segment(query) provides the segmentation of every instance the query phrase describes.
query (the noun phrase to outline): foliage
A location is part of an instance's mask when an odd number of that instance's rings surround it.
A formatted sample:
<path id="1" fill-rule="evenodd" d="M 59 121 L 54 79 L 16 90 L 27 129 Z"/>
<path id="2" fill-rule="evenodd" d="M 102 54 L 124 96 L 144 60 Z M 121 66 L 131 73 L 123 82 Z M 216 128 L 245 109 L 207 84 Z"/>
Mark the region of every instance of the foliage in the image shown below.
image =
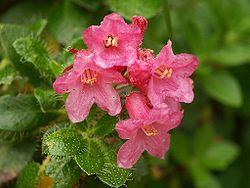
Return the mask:
<path id="1" fill-rule="evenodd" d="M 105 0 L 70 0 L 38 1 L 25 0 L 21 1 L 1 1 L 0 16 L 0 151 L 0 176 L 5 173 L 14 175 L 11 181 L 0 182 L 0 186 L 7 187 L 61 187 L 101 187 L 105 185 L 113 187 L 123 186 L 134 187 L 195 187 L 199 188 L 210 187 L 250 187 L 247 175 L 250 171 L 249 167 L 250 143 L 249 135 L 250 105 L 249 99 L 250 95 L 249 78 L 250 66 L 250 4 L 248 0 L 209 0 L 193 1 L 169 0 L 169 9 L 164 5 L 165 1 Z M 58 96 L 52 89 L 52 83 L 65 67 L 71 64 L 74 56 L 66 50 L 70 47 L 79 48 L 86 48 L 81 38 L 82 31 L 90 25 L 99 23 L 103 16 L 111 11 L 117 11 L 130 22 L 133 15 L 142 15 L 148 18 L 149 27 L 145 34 L 143 46 L 153 49 L 156 53 L 166 44 L 170 27 L 166 14 L 170 14 L 173 35 L 172 39 L 174 51 L 192 53 L 199 57 L 199 67 L 192 79 L 194 80 L 195 100 L 190 106 L 181 105 L 185 111 L 185 116 L 183 121 L 176 131 L 172 133 L 171 146 L 165 160 L 153 159 L 145 154 L 134 168 L 127 170 L 117 167 L 116 160 L 117 148 L 122 144 L 118 140 L 114 128 L 119 118 L 109 116 L 95 106 L 86 120 L 81 123 L 73 124 L 68 120 L 64 105 L 66 97 Z M 129 93 L 131 88 L 118 88 L 120 93 Z"/>

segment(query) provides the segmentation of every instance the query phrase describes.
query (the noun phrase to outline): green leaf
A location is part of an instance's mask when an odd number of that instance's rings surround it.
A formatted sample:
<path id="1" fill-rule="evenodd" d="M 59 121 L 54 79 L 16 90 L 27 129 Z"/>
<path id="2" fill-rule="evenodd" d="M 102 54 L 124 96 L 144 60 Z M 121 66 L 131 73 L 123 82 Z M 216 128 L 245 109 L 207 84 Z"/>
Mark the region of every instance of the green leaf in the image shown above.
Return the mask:
<path id="1" fill-rule="evenodd" d="M 41 111 L 45 113 L 46 112 L 55 110 L 59 108 L 59 103 L 58 98 L 59 100 L 60 96 L 52 90 L 48 89 L 37 88 L 34 90 L 34 94 L 39 103 L 41 110 Z"/>
<path id="2" fill-rule="evenodd" d="M 232 46 L 230 46 L 219 49 L 213 52 L 209 58 L 209 61 L 216 62 L 214 63 L 220 64 L 226 66 L 238 66 L 250 62 L 250 52 L 249 54 L 250 49 L 250 45 L 240 45 L 235 44 Z"/>
<path id="3" fill-rule="evenodd" d="M 148 162 L 146 158 L 142 155 L 139 160 L 138 160 L 134 166 L 134 169 L 136 170 L 131 171 L 132 175 L 135 180 L 139 181 L 145 176 L 149 174 L 149 170 L 151 170 L 149 166 L 148 167 Z"/>
<path id="4" fill-rule="evenodd" d="M 204 168 L 196 161 L 191 161 L 193 162 L 189 163 L 188 168 L 190 172 L 194 182 L 197 188 L 221 188 L 220 182 L 219 181 L 214 175 L 210 173 Z"/>
<path id="5" fill-rule="evenodd" d="M 204 155 L 202 159 L 202 164 L 206 166 L 207 168 L 217 170 L 225 170 L 229 164 L 233 162 L 239 154 L 239 147 L 233 143 L 225 141 L 222 141 L 218 143 L 215 143 L 208 148 Z"/>
<path id="6" fill-rule="evenodd" d="M 48 136 L 55 132 L 56 132 L 62 129 L 66 129 L 70 128 L 70 126 L 69 122 L 61 122 L 63 123 L 56 124 L 50 128 L 43 134 L 42 143 L 42 154 L 46 154 L 49 155 L 49 149 L 47 145 L 46 145 L 47 143 L 45 142 Z"/>
<path id="7" fill-rule="evenodd" d="M 99 142 L 98 143 L 104 153 L 104 165 L 101 170 L 97 173 L 98 178 L 103 182 L 112 187 L 119 187 L 123 185 L 126 181 L 130 174 L 128 170 L 124 169 L 118 167 L 116 161 L 116 154 L 112 149 L 108 149 L 103 143 Z"/>
<path id="8" fill-rule="evenodd" d="M 117 122 L 118 121 L 116 117 L 112 116 L 110 116 L 107 114 L 106 114 L 99 120 L 98 121 L 94 127 L 92 131 L 93 131 L 95 135 L 102 136 L 104 136 L 110 134 L 114 129 Z"/>
<path id="9" fill-rule="evenodd" d="M 171 137 L 171 147 L 170 151 L 173 155 L 175 160 L 180 163 L 182 164 L 186 164 L 186 163 L 190 158 L 191 155 L 190 150 L 190 143 L 189 141 L 184 134 L 180 133 L 173 133 Z"/>
<path id="10" fill-rule="evenodd" d="M 111 187 L 119 187 L 123 185 L 126 181 L 129 175 L 129 172 L 127 170 L 117 167 L 117 165 L 112 163 L 105 163 L 103 167 L 98 173 L 97 175 L 99 179 Z"/>
<path id="11" fill-rule="evenodd" d="M 0 159 L 0 171 L 8 171 L 15 170 L 19 171 L 20 170 L 25 166 L 27 162 L 31 161 L 35 151 L 35 145 L 36 143 L 32 140 L 26 140 L 16 143 L 0 144 L 0 154 L 1 152 Z"/>
<path id="12" fill-rule="evenodd" d="M 99 0 L 95 1 L 91 0 L 71 0 L 78 5 L 83 7 L 91 11 L 96 11 L 99 7 L 101 1 Z"/>
<path id="13" fill-rule="evenodd" d="M 0 84 L 4 84 L 8 85 L 12 83 L 12 82 L 16 77 L 17 72 L 16 71 L 14 68 L 14 67 L 7 63 L 4 63 L 8 60 L 5 59 L 1 62 L 0 67 Z"/>
<path id="14" fill-rule="evenodd" d="M 3 23 L 7 23 L 25 25 L 29 25 L 33 23 L 37 20 L 39 20 L 42 18 L 46 17 L 51 9 L 53 2 L 49 1 L 20 1 L 20 2 L 12 4 L 6 8 L 2 15 L 1 14 L 0 22 Z"/>
<path id="15" fill-rule="evenodd" d="M 19 176 L 16 184 L 16 188 L 30 188 L 37 187 L 38 185 L 40 173 L 39 164 L 37 163 L 30 163 L 22 170 Z"/>
<path id="16" fill-rule="evenodd" d="M 91 175 L 96 173 L 103 167 L 104 163 L 103 155 L 104 155 L 99 145 L 93 140 L 88 140 L 87 143 L 87 147 L 85 152 L 81 154 L 77 155 L 76 155 L 75 159 L 77 163 L 82 170 L 88 174 L 86 175 Z"/>
<path id="17" fill-rule="evenodd" d="M 81 36 L 82 34 L 83 29 L 87 26 L 86 16 L 80 8 L 72 3 L 72 2 L 68 0 L 64 0 L 64 2 L 62 3 L 58 3 L 58 6 L 56 6 L 54 11 L 52 11 L 52 13 L 49 18 L 50 21 L 48 25 L 48 28 L 51 34 L 61 43 L 66 44 L 70 42 L 73 38 Z"/>
<path id="18" fill-rule="evenodd" d="M 121 0 L 109 0 L 108 2 L 111 9 L 113 11 L 121 13 L 125 18 L 130 20 L 132 16 L 137 15 L 141 15 L 146 17 L 147 18 L 153 17 L 155 15 L 159 12 L 161 7 L 161 3 L 160 1 L 144 0 L 125 0 L 127 1 Z"/>
<path id="19" fill-rule="evenodd" d="M 62 67 L 53 60 L 49 59 L 48 53 L 42 42 L 39 39 L 31 37 L 24 37 L 16 40 L 13 44 L 14 47 L 19 55 L 20 55 L 27 61 L 33 64 L 37 69 L 40 72 L 41 76 L 47 78 L 52 79 L 62 71 Z"/>
<path id="20" fill-rule="evenodd" d="M 98 109 L 96 104 L 95 104 L 92 106 L 87 118 L 86 117 L 87 124 L 91 123 L 92 120 L 94 120 L 95 116 L 101 114 L 97 111 Z"/>
<path id="21" fill-rule="evenodd" d="M 31 28 L 32 31 L 37 34 L 38 37 L 44 30 L 47 25 L 48 21 L 46 19 L 42 19 L 40 20 L 39 20 L 32 24 L 30 28 Z"/>
<path id="22" fill-rule="evenodd" d="M 0 97 L 0 129 L 4 130 L 13 131 L 19 131 L 30 130 L 40 126 L 48 122 L 53 118 L 54 118 L 56 114 L 43 114 L 34 96 L 30 95 L 19 95 L 15 97 L 14 97 L 7 95 L 5 96 Z"/>
<path id="23" fill-rule="evenodd" d="M 215 71 L 208 74 L 204 75 L 203 74 L 201 79 L 203 87 L 210 96 L 224 104 L 229 105 L 234 107 L 238 107 L 242 105 L 242 93 L 241 88 L 238 82 L 229 72 L 223 71 Z"/>
<path id="24" fill-rule="evenodd" d="M 30 36 L 33 34 L 28 28 L 22 26 L 5 24 L 4 25 L 0 25 L 0 44 L 4 57 L 8 57 L 10 61 L 21 74 L 28 77 L 30 82 L 35 85 L 39 85 L 39 86 L 47 84 L 47 82 L 39 77 L 39 73 L 32 64 L 26 63 L 24 63 L 20 61 L 20 57 L 16 52 L 16 51 L 13 46 L 13 42 L 17 39 L 21 37 L 25 37 Z"/>
<path id="25" fill-rule="evenodd" d="M 19 142 L 27 138 L 29 138 L 33 136 L 34 132 L 32 131 L 18 131 L 20 132 L 13 131 L 1 130 L 0 128 L 0 144 L 4 144 L 8 143 Z"/>
<path id="26" fill-rule="evenodd" d="M 78 38 L 74 38 L 71 42 L 66 44 L 67 49 L 73 48 L 76 49 L 80 50 L 81 49 L 86 49 L 87 47 L 84 43 L 84 42 L 82 38 L 83 37 L 76 37 Z M 62 50 L 61 56 L 61 60 L 62 64 L 66 67 L 70 65 L 71 65 L 74 60 L 74 56 L 73 54 L 68 52 L 68 50 L 64 50 L 63 52 Z"/>
<path id="27" fill-rule="evenodd" d="M 202 156 L 204 153 L 212 143 L 214 135 L 214 131 L 212 125 L 207 123 L 207 124 L 204 125 L 198 128 L 195 135 L 194 142 L 194 146 L 195 154 L 199 156 Z"/>
<path id="28" fill-rule="evenodd" d="M 0 27 L 0 41 L 2 50 L 5 56 L 9 57 L 11 60 L 12 61 L 20 60 L 14 49 L 12 45 L 13 42 L 18 38 L 30 35 L 31 33 L 27 28 L 20 26 L 16 25 L 12 25 L 6 24 L 5 25 L 1 24 Z"/>
<path id="29" fill-rule="evenodd" d="M 84 43 L 83 38 L 81 37 L 77 37 L 79 38 L 74 38 L 69 44 L 70 47 L 78 49 L 86 49 L 87 47 Z"/>
<path id="30" fill-rule="evenodd" d="M 77 182 L 80 177 L 80 173 L 81 171 L 80 169 L 75 162 L 75 161 L 70 158 L 64 158 L 56 157 L 52 157 L 51 161 L 48 163 L 47 164 L 45 168 L 45 175 L 51 177 L 53 180 L 53 184 L 52 188 L 72 188 L 75 183 Z"/>
<path id="31" fill-rule="evenodd" d="M 61 156 L 72 156 L 80 154 L 86 151 L 86 143 L 83 139 L 81 135 L 75 130 L 69 128 L 65 128 L 54 132 L 46 136 L 43 141 L 43 144 L 47 146 L 50 155 Z"/>

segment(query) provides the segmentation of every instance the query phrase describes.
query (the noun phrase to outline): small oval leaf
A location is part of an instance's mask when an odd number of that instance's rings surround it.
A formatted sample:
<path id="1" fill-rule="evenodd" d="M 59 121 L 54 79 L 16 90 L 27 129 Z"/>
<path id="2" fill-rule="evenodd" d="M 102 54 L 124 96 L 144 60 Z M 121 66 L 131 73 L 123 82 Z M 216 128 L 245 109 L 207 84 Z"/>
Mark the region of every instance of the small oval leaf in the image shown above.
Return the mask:
<path id="1" fill-rule="evenodd" d="M 77 155 L 76 155 L 75 159 L 77 163 L 82 170 L 88 174 L 86 175 L 91 175 L 96 173 L 103 167 L 104 163 L 103 154 L 101 149 L 98 144 L 97 144 L 92 140 L 88 140 L 86 151 L 81 154 Z"/>
<path id="2" fill-rule="evenodd" d="M 44 138 L 43 143 L 45 145 L 48 147 L 48 151 L 50 155 L 61 156 L 73 156 L 82 153 L 86 151 L 86 143 L 83 139 L 81 135 L 74 130 L 73 129 L 65 128 L 66 129 L 61 129 L 57 131 L 52 133 Z"/>
<path id="3" fill-rule="evenodd" d="M 202 79 L 201 79 L 203 87 L 210 96 L 224 104 L 229 105 L 234 107 L 238 107 L 242 105 L 242 93 L 241 88 L 237 80 L 229 72 L 223 71 L 217 71 L 209 74 L 203 75 L 202 74 Z"/>

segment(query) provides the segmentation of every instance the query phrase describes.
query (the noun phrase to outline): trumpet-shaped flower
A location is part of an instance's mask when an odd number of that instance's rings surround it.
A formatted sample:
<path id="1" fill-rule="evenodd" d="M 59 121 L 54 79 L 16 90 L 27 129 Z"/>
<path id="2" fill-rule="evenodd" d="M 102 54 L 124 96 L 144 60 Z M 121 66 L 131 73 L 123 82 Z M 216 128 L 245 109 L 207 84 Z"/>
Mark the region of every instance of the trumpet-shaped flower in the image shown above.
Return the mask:
<path id="1" fill-rule="evenodd" d="M 112 116 L 116 115 L 120 112 L 121 108 L 120 98 L 118 94 L 111 84 L 116 83 L 126 83 L 126 81 L 118 71 L 110 69 L 104 69 L 95 64 L 93 60 L 93 53 L 88 50 L 81 50 L 76 53 L 75 56 L 73 67 L 72 69 L 65 72 L 60 76 L 56 80 L 53 85 L 55 91 L 60 94 L 67 93 L 69 92 L 66 102 L 66 110 L 68 114 L 69 118 L 72 122 L 79 122 L 84 120 L 87 116 L 90 110 L 91 106 L 95 103 L 102 109 L 108 112 Z"/>
<path id="2" fill-rule="evenodd" d="M 193 81 L 189 78 L 197 67 L 198 61 L 196 57 L 190 54 L 180 54 L 174 55 L 171 46 L 171 41 L 168 41 L 168 43 L 160 52 L 154 61 L 153 66 L 151 80 L 150 78 L 148 89 L 148 96 L 152 104 L 156 105 L 163 102 L 166 97 L 170 97 L 179 102 L 191 103 L 194 97 L 193 90 Z"/>
<path id="3" fill-rule="evenodd" d="M 131 168 L 136 162 L 139 158 L 143 152 L 145 150 L 152 155 L 157 157 L 163 159 L 166 152 L 169 148 L 170 138 L 168 131 L 178 126 L 181 120 L 183 115 L 183 111 L 179 107 L 178 103 L 169 99 L 168 99 L 167 103 L 159 105 L 151 110 L 147 105 L 144 97 L 142 94 L 135 92 L 127 97 L 125 105 L 131 119 L 119 121 L 116 127 L 117 132 L 122 139 L 129 139 L 121 147 L 119 150 L 117 160 L 119 167 L 126 168 Z"/>
<path id="4" fill-rule="evenodd" d="M 109 68 L 115 66 L 126 66 L 134 62 L 136 58 L 136 51 L 140 44 L 142 39 L 141 31 L 138 25 L 132 24 L 127 24 L 119 14 L 113 13 L 104 17 L 103 21 L 102 21 L 100 26 L 91 26 L 84 31 L 83 36 L 85 42 L 90 50 L 94 51 L 94 61 L 100 66 L 104 68 Z"/>

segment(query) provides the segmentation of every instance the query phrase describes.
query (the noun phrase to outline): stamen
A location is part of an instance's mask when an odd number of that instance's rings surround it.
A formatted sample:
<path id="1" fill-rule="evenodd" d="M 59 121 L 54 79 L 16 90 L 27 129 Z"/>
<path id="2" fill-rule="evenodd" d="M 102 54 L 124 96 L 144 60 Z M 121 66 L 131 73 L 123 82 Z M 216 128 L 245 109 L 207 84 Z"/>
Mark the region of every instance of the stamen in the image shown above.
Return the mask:
<path id="1" fill-rule="evenodd" d="M 166 68 L 162 63 L 154 72 L 155 76 L 159 77 L 160 79 L 169 78 L 170 78 L 173 72 L 173 69 L 171 68 Z"/>
<path id="2" fill-rule="evenodd" d="M 97 72 L 89 69 L 88 69 L 84 70 L 84 71 L 81 76 L 81 82 L 85 84 L 88 84 L 93 85 L 97 80 L 97 74 L 98 76 Z"/>
<path id="3" fill-rule="evenodd" d="M 144 133 L 148 136 L 153 136 L 157 135 L 158 131 L 154 128 L 155 127 L 151 125 L 147 125 L 142 128 L 142 129 Z"/>
<path id="4" fill-rule="evenodd" d="M 108 35 L 107 38 L 102 42 L 104 42 L 104 46 L 107 48 L 111 47 L 109 46 L 117 47 L 118 45 L 118 37 L 112 36 L 113 35 Z"/>

